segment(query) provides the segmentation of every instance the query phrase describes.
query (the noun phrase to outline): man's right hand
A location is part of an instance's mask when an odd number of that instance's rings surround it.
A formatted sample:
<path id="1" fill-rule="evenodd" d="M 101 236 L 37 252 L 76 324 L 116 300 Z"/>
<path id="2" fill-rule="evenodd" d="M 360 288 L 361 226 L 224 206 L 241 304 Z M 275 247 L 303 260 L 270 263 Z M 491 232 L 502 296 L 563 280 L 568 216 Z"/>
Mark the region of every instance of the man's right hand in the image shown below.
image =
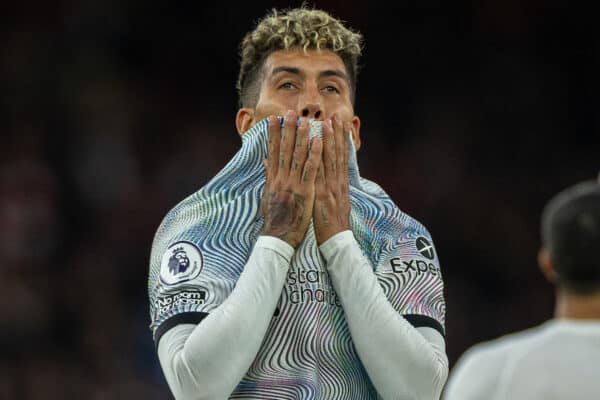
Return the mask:
<path id="1" fill-rule="evenodd" d="M 284 132 L 282 136 L 279 119 L 273 116 L 269 116 L 269 133 L 268 158 L 265 163 L 266 175 L 266 184 L 261 206 L 265 220 L 262 234 L 277 237 L 289 243 L 292 247 L 297 248 L 303 240 L 312 215 L 315 195 L 315 178 L 321 162 L 322 142 L 317 136 L 313 139 L 308 153 L 308 142 L 309 124 L 307 118 L 302 118 L 300 126 L 297 127 L 297 115 L 292 111 L 288 111 L 285 123 Z"/>

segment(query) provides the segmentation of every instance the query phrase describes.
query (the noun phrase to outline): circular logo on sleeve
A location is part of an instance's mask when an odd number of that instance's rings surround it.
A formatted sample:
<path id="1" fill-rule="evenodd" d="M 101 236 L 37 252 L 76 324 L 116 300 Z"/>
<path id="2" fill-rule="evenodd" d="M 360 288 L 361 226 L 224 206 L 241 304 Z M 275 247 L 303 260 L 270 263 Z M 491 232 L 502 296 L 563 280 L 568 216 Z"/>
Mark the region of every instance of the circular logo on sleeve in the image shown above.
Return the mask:
<path id="1" fill-rule="evenodd" d="M 430 260 L 433 260 L 435 256 L 434 252 L 434 248 L 433 246 L 426 238 L 422 237 L 418 237 L 416 241 L 416 247 L 420 254 L 426 258 Z"/>
<path id="2" fill-rule="evenodd" d="M 172 285 L 191 280 L 197 277 L 202 268 L 203 261 L 201 253 L 197 246 L 191 242 L 181 241 L 171 245 L 164 254 L 161 261 L 160 278 L 162 282 L 168 285 Z"/>

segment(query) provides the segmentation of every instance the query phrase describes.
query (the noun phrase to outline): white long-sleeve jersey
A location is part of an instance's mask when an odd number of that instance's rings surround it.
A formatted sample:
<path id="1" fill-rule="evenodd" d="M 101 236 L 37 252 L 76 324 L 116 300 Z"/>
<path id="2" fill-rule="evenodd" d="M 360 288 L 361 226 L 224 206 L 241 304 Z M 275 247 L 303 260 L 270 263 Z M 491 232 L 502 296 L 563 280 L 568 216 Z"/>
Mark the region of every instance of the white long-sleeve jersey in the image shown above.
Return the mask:
<path id="1" fill-rule="evenodd" d="M 265 184 L 262 160 L 266 157 L 267 121 L 261 121 L 242 136 L 242 147 L 225 168 L 203 188 L 183 201 L 167 214 L 157 232 L 152 249 L 148 285 L 150 301 L 151 328 L 168 382 L 178 399 L 362 399 L 436 399 L 448 373 L 443 341 L 445 308 L 439 259 L 429 232 L 418 222 L 398 209 L 386 193 L 373 182 L 360 177 L 352 144 L 349 153 L 350 198 L 351 202 L 350 231 L 340 233 L 319 247 L 316 243 L 313 226 L 309 225 L 305 238 L 295 251 L 279 239 L 260 236 L 263 222 L 259 207 Z"/>
<path id="2" fill-rule="evenodd" d="M 444 395 L 444 400 L 473 400 L 477 399 L 502 400 L 560 399 L 579 400 L 600 399 L 600 368 L 597 363 L 600 358 L 600 320 L 571 320 L 561 319 L 549 321 L 537 327 L 508 335 L 495 340 L 475 345 L 462 356 L 452 370 Z"/>
<path id="3" fill-rule="evenodd" d="M 350 231 L 346 231 L 333 237 L 321 247 L 333 286 L 327 291 L 337 291 L 352 340 L 337 342 L 339 338 L 329 320 L 334 314 L 311 315 L 301 311 L 303 302 L 276 312 L 276 317 L 272 317 L 283 288 L 285 293 L 306 290 L 305 301 L 316 301 L 314 293 L 323 290 L 323 286 L 303 290 L 288 284 L 296 280 L 311 282 L 312 278 L 294 278 L 288 269 L 294 250 L 283 241 L 270 237 L 260 237 L 239 281 L 229 298 L 198 325 L 188 324 L 177 325 L 161 337 L 158 347 L 159 357 L 169 385 L 178 399 L 225 399 L 236 389 L 231 398 L 298 399 L 375 398 L 375 391 L 384 399 L 435 399 L 439 397 L 447 372 L 444 340 L 439 332 L 425 324 L 416 329 L 391 306 Z M 357 353 L 344 348 L 353 342 Z"/>

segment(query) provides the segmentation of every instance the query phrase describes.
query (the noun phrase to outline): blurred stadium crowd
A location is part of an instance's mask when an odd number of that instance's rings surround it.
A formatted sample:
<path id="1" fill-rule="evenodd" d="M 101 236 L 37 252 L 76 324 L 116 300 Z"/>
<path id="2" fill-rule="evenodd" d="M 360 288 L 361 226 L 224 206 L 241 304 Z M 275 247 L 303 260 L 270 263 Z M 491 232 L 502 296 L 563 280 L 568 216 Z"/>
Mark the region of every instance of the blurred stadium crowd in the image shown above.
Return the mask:
<path id="1" fill-rule="evenodd" d="M 169 399 L 150 335 L 146 285 L 149 253 L 154 232 L 167 210 L 208 181 L 235 152 L 240 143 L 234 125 L 236 106 L 237 43 L 267 9 L 292 3 L 258 2 L 229 7 L 182 1 L 174 8 L 161 8 L 142 1 L 45 2 L 28 0 L 2 4 L 0 40 L 0 297 L 0 399 Z M 542 322 L 552 314 L 552 290 L 537 271 L 538 223 L 542 206 L 553 193 L 579 180 L 593 178 L 600 168 L 598 65 L 600 61 L 599 27 L 589 10 L 568 8 L 566 2 L 517 1 L 449 2 L 427 0 L 383 7 L 371 2 L 315 1 L 315 5 L 339 16 L 367 37 L 355 108 L 363 123 L 359 163 L 363 175 L 378 182 L 404 210 L 429 227 L 437 247 L 446 284 L 448 353 L 451 363 L 472 343 Z"/>

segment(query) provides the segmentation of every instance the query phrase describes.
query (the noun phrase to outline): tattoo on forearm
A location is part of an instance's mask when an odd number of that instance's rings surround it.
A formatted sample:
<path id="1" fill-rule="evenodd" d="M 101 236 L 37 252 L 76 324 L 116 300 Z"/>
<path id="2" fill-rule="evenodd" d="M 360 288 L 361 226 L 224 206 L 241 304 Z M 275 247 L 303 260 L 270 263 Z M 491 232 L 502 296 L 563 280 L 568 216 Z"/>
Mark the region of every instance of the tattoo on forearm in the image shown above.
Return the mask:
<path id="1" fill-rule="evenodd" d="M 304 197 L 290 191 L 283 192 L 273 192 L 269 193 L 265 210 L 265 225 L 264 232 L 277 237 L 284 237 L 289 233 L 297 230 L 301 222 L 304 210 Z"/>

